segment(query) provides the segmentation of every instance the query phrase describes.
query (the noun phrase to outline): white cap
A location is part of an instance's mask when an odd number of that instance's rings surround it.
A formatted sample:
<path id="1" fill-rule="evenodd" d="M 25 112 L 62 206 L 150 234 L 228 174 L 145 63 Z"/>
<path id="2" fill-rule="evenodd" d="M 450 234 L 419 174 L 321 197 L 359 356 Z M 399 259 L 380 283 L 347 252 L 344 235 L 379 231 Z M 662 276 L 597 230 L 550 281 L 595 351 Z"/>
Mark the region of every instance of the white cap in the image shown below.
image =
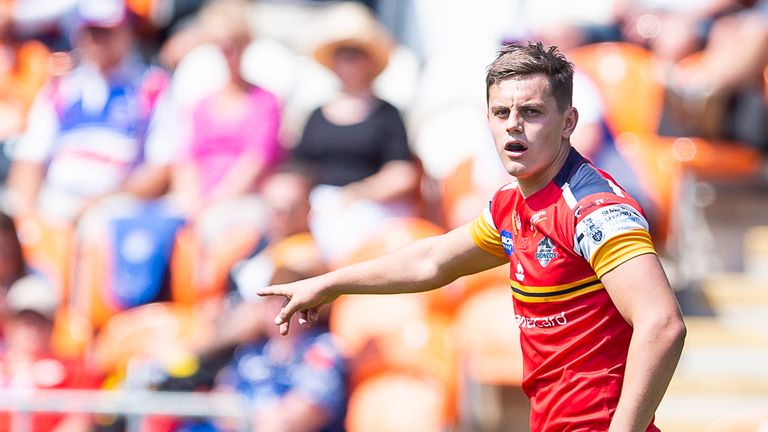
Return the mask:
<path id="1" fill-rule="evenodd" d="M 81 28 L 86 26 L 110 28 L 120 26 L 127 18 L 127 8 L 124 0 L 79 0 L 76 9 L 79 27 Z"/>
<path id="2" fill-rule="evenodd" d="M 23 277 L 12 284 L 7 294 L 6 299 L 7 307 L 10 312 L 17 314 L 23 311 L 33 311 L 52 321 L 53 321 L 59 304 L 58 295 L 46 278 L 40 275 L 32 274 Z"/>

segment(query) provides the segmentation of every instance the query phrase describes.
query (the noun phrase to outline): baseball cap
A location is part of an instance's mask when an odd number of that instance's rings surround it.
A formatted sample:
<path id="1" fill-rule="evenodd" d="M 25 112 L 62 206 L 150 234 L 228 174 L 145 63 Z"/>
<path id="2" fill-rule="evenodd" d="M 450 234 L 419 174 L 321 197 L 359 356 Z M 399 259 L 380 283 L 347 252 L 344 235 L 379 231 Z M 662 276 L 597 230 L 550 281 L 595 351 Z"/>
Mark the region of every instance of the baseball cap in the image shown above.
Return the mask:
<path id="1" fill-rule="evenodd" d="M 6 299 L 7 307 L 9 312 L 16 314 L 26 311 L 30 311 L 35 312 L 48 319 L 53 321 L 55 315 L 59 304 L 57 294 L 47 279 L 41 275 L 33 274 L 23 277 L 12 284 L 7 294 Z"/>
<path id="2" fill-rule="evenodd" d="M 125 22 L 128 16 L 128 11 L 124 0 L 78 0 L 76 8 L 78 27 L 99 27 L 110 28 L 118 26 Z"/>

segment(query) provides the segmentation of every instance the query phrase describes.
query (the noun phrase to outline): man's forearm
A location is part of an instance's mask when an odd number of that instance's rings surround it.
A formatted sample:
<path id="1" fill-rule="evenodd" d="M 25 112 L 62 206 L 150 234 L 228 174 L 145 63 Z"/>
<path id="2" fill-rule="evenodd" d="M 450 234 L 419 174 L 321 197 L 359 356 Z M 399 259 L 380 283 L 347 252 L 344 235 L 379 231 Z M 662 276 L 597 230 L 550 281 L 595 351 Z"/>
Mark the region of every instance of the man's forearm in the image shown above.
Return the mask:
<path id="1" fill-rule="evenodd" d="M 651 420 L 664 394 L 673 375 L 682 351 L 686 330 L 681 320 L 674 320 L 667 323 L 635 328 L 629 348 L 624 381 L 619 403 L 613 417 L 609 431 L 614 432 L 645 431 Z"/>
<path id="2" fill-rule="evenodd" d="M 439 272 L 439 265 L 428 257 L 434 256 L 434 246 L 437 242 L 436 238 L 426 238 L 411 244 L 393 253 L 368 261 L 345 267 L 319 277 L 328 290 L 338 295 L 347 294 L 389 294 L 421 292 L 437 288 L 450 282 L 449 278 Z"/>

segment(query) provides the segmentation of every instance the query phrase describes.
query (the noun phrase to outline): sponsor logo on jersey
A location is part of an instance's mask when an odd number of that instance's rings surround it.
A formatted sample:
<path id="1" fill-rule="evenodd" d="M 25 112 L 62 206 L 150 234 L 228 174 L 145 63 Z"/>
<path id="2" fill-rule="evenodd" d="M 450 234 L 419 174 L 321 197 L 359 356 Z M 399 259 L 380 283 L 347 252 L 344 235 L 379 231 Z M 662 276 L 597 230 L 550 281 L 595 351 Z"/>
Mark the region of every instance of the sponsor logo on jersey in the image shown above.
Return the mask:
<path id="1" fill-rule="evenodd" d="M 513 236 L 510 232 L 505 230 L 501 230 L 500 235 L 502 245 L 506 254 L 509 256 L 514 252 Z"/>
<path id="2" fill-rule="evenodd" d="M 542 267 L 546 267 L 553 259 L 557 258 L 558 254 L 555 250 L 556 248 L 555 243 L 549 238 L 544 236 L 537 246 L 537 250 L 535 254 L 535 257 Z"/>
<path id="3" fill-rule="evenodd" d="M 601 205 L 605 202 L 605 199 L 597 199 L 584 206 L 578 206 L 574 213 L 575 217 L 579 217 L 584 213 L 597 207 Z"/>
<path id="4" fill-rule="evenodd" d="M 546 213 L 547 212 L 543 210 L 533 214 L 533 215 L 530 219 L 530 224 L 531 230 L 535 232 L 537 229 L 537 224 L 547 219 Z"/>
<path id="5" fill-rule="evenodd" d="M 595 244 L 601 243 L 605 237 L 605 236 L 601 228 L 591 217 L 587 217 L 584 221 L 587 228 L 587 232 L 591 239 Z"/>
<path id="6" fill-rule="evenodd" d="M 518 233 L 521 229 L 521 219 L 519 213 L 516 212 L 518 211 L 515 211 L 514 216 L 514 221 L 515 227 Z"/>
<path id="7" fill-rule="evenodd" d="M 564 311 L 558 314 L 544 317 L 527 317 L 515 314 L 515 319 L 520 328 L 547 328 L 566 325 L 568 322 Z"/>

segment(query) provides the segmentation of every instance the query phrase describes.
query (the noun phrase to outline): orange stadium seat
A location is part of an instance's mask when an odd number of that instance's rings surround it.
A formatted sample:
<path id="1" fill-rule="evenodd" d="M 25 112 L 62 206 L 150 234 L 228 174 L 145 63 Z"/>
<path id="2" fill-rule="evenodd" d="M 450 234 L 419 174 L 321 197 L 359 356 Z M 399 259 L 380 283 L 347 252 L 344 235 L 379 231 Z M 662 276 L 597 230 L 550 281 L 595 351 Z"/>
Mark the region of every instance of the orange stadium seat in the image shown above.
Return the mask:
<path id="1" fill-rule="evenodd" d="M 53 331 L 51 340 L 54 353 L 61 358 L 74 359 L 83 359 L 91 346 L 93 337 L 93 328 L 90 321 L 82 312 L 68 306 L 59 308 L 55 318 Z"/>
<path id="2" fill-rule="evenodd" d="M 255 230 L 239 227 L 219 237 L 217 241 L 209 245 L 203 245 L 194 227 L 186 226 L 178 232 L 170 263 L 171 270 L 170 274 L 171 296 L 174 301 L 186 304 L 193 304 L 205 299 L 218 297 L 225 291 L 229 271 L 236 262 L 248 256 L 255 246 L 262 235 Z"/>
<path id="3" fill-rule="evenodd" d="M 158 361 L 162 363 L 172 363 L 178 360 L 180 355 L 195 347 L 204 343 L 211 335 L 212 327 L 209 322 L 200 318 L 192 307 L 172 303 L 152 303 L 120 312 L 108 320 L 94 340 L 93 360 L 95 365 L 101 372 L 110 373 L 123 369 L 132 358 Z"/>
<path id="4" fill-rule="evenodd" d="M 467 298 L 460 306 L 454 320 L 454 325 L 457 336 L 458 349 L 462 358 L 462 367 L 466 372 L 466 378 L 478 383 L 496 385 L 520 385 L 522 377 L 522 355 L 520 346 L 518 326 L 514 319 L 514 313 L 511 294 L 508 282 L 500 285 L 493 284 Z"/>
<path id="5" fill-rule="evenodd" d="M 655 133 L 658 127 L 663 105 L 664 91 L 661 79 L 661 64 L 649 50 L 634 44 L 619 42 L 608 42 L 577 47 L 566 54 L 574 63 L 578 69 L 590 76 L 597 86 L 603 98 L 607 121 L 615 136 L 625 132 L 640 133 Z"/>
<path id="6" fill-rule="evenodd" d="M 347 355 L 354 356 L 358 354 L 369 340 L 388 333 L 395 332 L 412 322 L 421 322 L 426 319 L 429 312 L 423 295 L 415 294 L 402 294 L 389 296 L 343 296 L 334 301 L 330 316 L 330 329 L 339 339 L 340 344 Z"/>
<path id="7" fill-rule="evenodd" d="M 473 196 L 477 191 L 472 177 L 474 165 L 474 158 L 467 158 L 454 168 L 449 175 L 444 178 L 441 182 L 442 209 L 445 225 L 450 229 L 458 226 L 466 222 L 464 212 L 463 204 L 467 198 Z M 473 213 L 477 213 L 477 208 L 475 208 Z"/>
<path id="8" fill-rule="evenodd" d="M 351 392 L 346 420 L 346 427 L 349 432 L 398 432 L 405 431 L 438 432 L 447 430 L 448 423 L 444 417 L 445 405 L 442 386 L 435 381 L 403 372 L 394 371 L 380 374 L 364 381 Z"/>
<path id="9" fill-rule="evenodd" d="M 330 265 L 335 268 L 372 259 L 393 251 L 419 239 L 444 234 L 445 230 L 431 221 L 417 217 L 405 217 L 401 218 L 393 218 L 380 229 L 377 234 L 370 236 L 355 250 L 337 262 Z M 463 291 L 463 286 L 461 282 L 457 282 L 436 290 L 416 295 L 418 297 L 423 297 L 425 302 L 431 307 L 443 311 L 450 311 L 461 298 Z"/>
<path id="10" fill-rule="evenodd" d="M 94 329 L 99 329 L 106 321 L 119 312 L 120 308 L 109 299 L 106 289 L 106 282 L 109 278 L 110 265 L 109 256 L 104 242 L 99 238 L 95 238 L 89 241 L 80 242 L 75 253 L 75 261 L 71 305 L 77 313 L 87 317 Z"/>
<path id="11" fill-rule="evenodd" d="M 18 234 L 25 260 L 30 267 L 46 276 L 60 294 L 60 298 L 63 302 L 69 297 L 71 258 L 74 252 L 74 228 L 66 222 L 57 220 L 49 219 L 39 215 L 29 215 L 17 218 L 15 222 L 18 229 Z"/>
<path id="12" fill-rule="evenodd" d="M 370 339 L 362 349 L 351 360 L 351 387 L 354 389 L 367 380 L 378 375 L 394 372 L 404 373 L 426 379 L 441 387 L 441 393 L 444 400 L 440 403 L 444 407 L 443 418 L 454 422 L 457 417 L 457 391 L 459 387 L 458 356 L 452 336 L 451 321 L 448 317 L 435 314 L 422 319 L 405 322 L 398 328 Z"/>

